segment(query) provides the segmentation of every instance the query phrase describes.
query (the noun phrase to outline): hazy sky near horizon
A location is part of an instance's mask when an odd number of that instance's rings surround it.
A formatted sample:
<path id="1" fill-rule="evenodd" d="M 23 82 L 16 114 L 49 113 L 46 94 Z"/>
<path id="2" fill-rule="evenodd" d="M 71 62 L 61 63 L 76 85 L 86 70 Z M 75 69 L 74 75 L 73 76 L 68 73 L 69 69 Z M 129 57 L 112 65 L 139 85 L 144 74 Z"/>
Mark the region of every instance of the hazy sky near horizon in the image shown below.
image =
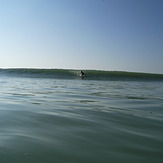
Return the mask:
<path id="1" fill-rule="evenodd" d="M 0 68 L 48 68 L 89 69 L 127 71 L 140 72 L 163 73 L 163 0 L 0 0 Z"/>

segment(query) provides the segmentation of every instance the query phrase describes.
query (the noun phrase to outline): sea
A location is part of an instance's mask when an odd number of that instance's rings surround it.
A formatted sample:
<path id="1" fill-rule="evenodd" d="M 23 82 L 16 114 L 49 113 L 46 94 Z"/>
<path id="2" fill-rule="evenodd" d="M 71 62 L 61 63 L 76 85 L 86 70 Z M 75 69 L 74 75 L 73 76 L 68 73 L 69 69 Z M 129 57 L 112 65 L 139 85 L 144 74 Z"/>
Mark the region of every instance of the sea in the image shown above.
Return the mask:
<path id="1" fill-rule="evenodd" d="M 163 163 L 163 74 L 152 74 L 111 71 L 84 70 L 86 77 L 80 77 L 80 70 L 48 69 L 0 69 L 0 163 L 139 163 Z"/>

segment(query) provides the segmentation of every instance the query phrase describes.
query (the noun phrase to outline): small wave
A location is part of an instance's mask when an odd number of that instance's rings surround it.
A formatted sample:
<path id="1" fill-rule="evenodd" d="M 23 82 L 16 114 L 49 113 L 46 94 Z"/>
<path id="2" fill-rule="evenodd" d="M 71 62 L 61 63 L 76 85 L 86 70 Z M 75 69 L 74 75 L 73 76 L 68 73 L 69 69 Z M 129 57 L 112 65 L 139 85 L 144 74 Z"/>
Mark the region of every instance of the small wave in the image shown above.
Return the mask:
<path id="1" fill-rule="evenodd" d="M 0 75 L 9 76 L 23 77 L 38 78 L 47 78 L 66 79 L 81 79 L 80 74 L 80 72 L 79 70 L 67 69 L 37 69 L 19 68 L 13 68 L 11 69 L 0 69 Z M 116 71 L 111 71 L 93 70 L 86 70 L 84 71 L 86 75 L 83 79 L 90 80 L 103 80 L 122 81 L 131 80 L 136 81 L 141 80 L 146 81 L 150 80 L 159 81 L 163 81 L 163 74 L 159 74 L 141 73 L 130 72 Z"/>

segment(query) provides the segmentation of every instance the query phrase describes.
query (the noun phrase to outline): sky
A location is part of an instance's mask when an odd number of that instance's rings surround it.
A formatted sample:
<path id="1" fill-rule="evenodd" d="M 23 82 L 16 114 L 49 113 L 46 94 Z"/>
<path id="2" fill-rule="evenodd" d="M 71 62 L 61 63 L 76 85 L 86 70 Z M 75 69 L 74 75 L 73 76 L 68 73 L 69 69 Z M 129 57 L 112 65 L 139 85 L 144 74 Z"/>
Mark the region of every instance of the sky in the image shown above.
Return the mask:
<path id="1" fill-rule="evenodd" d="M 163 74 L 163 0 L 0 0 L 0 68 L 39 68 L 84 69 L 118 71 L 143 72 L 152 73 L 159 73 Z"/>

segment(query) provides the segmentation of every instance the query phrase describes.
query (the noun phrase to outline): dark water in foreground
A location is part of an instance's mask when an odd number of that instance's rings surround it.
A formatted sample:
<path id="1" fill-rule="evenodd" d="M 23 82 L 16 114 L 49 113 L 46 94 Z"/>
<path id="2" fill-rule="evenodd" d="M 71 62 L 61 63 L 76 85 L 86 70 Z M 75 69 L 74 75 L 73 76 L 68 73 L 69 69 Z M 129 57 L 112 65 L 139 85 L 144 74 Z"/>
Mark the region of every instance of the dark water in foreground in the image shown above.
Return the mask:
<path id="1" fill-rule="evenodd" d="M 122 162 L 126 163 L 129 162 L 136 163 L 140 162 L 147 163 L 161 163 L 163 159 L 163 82 L 152 81 L 148 82 L 142 81 L 110 81 L 82 80 L 39 78 L 0 77 L 0 162 L 3 163 L 68 163 L 95 163 Z"/>

